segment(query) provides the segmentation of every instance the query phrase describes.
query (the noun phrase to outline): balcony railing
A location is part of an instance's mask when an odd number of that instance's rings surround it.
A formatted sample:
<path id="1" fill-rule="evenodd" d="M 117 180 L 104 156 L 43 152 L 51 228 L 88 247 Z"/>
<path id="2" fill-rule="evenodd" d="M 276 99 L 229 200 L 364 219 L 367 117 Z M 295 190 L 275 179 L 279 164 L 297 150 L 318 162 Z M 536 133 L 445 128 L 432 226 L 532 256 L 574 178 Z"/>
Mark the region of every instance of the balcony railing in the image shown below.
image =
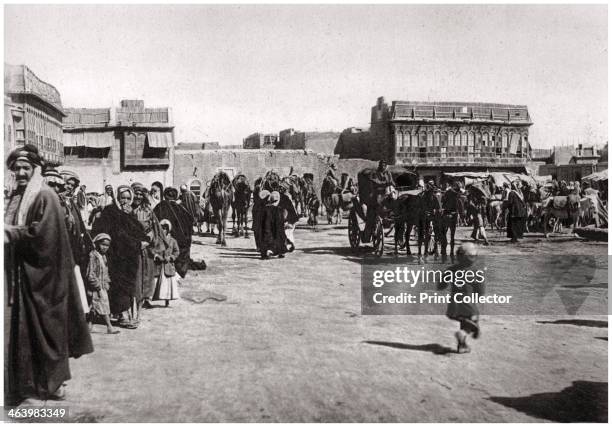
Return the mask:
<path id="1" fill-rule="evenodd" d="M 415 162 L 419 164 L 452 164 L 459 165 L 463 164 L 476 165 L 525 165 L 528 159 L 525 155 L 516 155 L 505 153 L 500 154 L 488 152 L 462 152 L 456 151 L 444 153 L 438 150 L 422 150 L 424 151 L 406 152 L 396 152 L 396 160 L 401 163 L 411 163 Z"/>

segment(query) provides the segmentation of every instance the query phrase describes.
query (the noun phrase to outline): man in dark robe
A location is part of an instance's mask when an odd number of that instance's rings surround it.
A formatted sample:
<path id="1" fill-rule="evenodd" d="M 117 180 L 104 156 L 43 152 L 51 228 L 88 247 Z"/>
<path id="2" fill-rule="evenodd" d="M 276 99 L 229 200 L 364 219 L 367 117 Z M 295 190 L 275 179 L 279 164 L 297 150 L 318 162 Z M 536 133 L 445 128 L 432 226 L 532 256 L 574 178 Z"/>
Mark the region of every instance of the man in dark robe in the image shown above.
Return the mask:
<path id="1" fill-rule="evenodd" d="M 268 202 L 261 213 L 261 230 L 260 245 L 261 259 L 269 259 L 268 251 L 272 251 L 272 255 L 277 255 L 281 258 L 284 258 L 284 254 L 287 252 L 285 231 L 284 226 L 283 210 L 279 205 L 282 198 L 278 192 L 274 191 L 270 194 Z"/>
<path id="2" fill-rule="evenodd" d="M 132 189 L 127 186 L 120 186 L 117 191 L 118 204 L 109 205 L 103 210 L 99 219 L 95 221 L 92 231 L 94 235 L 105 233 L 110 235 L 112 243 L 107 255 L 108 259 L 111 282 L 109 293 L 110 308 L 112 313 L 121 315 L 120 326 L 132 329 L 137 328 L 139 309 L 138 303 L 142 298 L 142 272 L 141 257 L 142 251 L 148 247 L 149 239 L 138 219 L 132 215 L 131 205 L 133 197 Z"/>
<path id="3" fill-rule="evenodd" d="M 261 189 L 256 186 L 254 194 L 254 199 L 252 211 L 252 227 L 257 251 L 260 251 L 260 245 L 262 230 L 262 213 L 268 201 L 270 194 L 269 190 Z"/>
<path id="4" fill-rule="evenodd" d="M 5 213 L 5 295 L 4 299 L 5 319 L 5 404 L 14 405 L 26 398 L 49 399 L 63 399 L 65 395 L 64 382 L 71 378 L 68 359 L 93 352 L 93 347 L 80 299 L 74 269 L 74 263 L 62 208 L 55 192 L 44 183 L 41 173 L 42 162 L 37 147 L 29 144 L 12 151 L 7 160 L 7 166 L 12 171 L 16 185 L 9 198 Z"/>
<path id="5" fill-rule="evenodd" d="M 65 181 L 65 192 L 60 195 L 60 203 L 65 211 L 65 218 L 74 260 L 79 269 L 84 281 L 89 259 L 89 254 L 94 248 L 91 238 L 87 231 L 78 205 L 77 198 L 74 194 L 79 185 L 80 181 L 77 175 L 71 172 L 64 171 L 60 173 L 63 177 Z"/>
<path id="6" fill-rule="evenodd" d="M 159 221 L 166 219 L 172 224 L 171 234 L 178 243 L 180 252 L 179 256 L 175 261 L 175 267 L 178 274 L 184 279 L 188 271 L 190 262 L 190 249 L 192 240 L 193 228 L 193 216 L 181 205 L 176 202 L 178 197 L 178 192 L 175 188 L 169 187 L 164 190 L 164 198 L 154 209 L 154 213 Z"/>
<path id="7" fill-rule="evenodd" d="M 180 186 L 181 195 L 180 193 L 180 200 L 183 207 L 191 214 L 194 219 L 194 225 L 196 225 L 196 221 L 199 216 L 199 212 L 200 210 L 197 198 L 194 193 L 189 190 L 185 184 Z"/>
<path id="8" fill-rule="evenodd" d="M 511 239 L 511 243 L 517 243 L 519 238 L 523 238 L 527 214 L 527 210 L 523 194 L 520 189 L 518 183 L 513 183 L 508 196 L 508 214 L 507 233 L 507 237 Z"/>

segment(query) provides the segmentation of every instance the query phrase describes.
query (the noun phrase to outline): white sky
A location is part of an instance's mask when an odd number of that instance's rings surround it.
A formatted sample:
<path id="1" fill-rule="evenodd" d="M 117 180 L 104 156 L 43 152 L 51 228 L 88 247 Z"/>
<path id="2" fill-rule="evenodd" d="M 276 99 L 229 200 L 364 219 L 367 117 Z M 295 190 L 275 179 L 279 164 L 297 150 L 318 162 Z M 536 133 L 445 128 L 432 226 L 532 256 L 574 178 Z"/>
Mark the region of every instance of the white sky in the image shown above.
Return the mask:
<path id="1" fill-rule="evenodd" d="M 274 132 L 291 127 L 301 130 L 339 130 L 352 126 L 367 126 L 377 97 L 393 100 L 473 101 L 527 104 L 534 123 L 530 132 L 533 147 L 547 147 L 565 142 L 604 143 L 607 139 L 607 6 L 448 5 L 338 6 L 230 6 L 194 5 L 180 6 L 146 5 L 118 6 L 40 6 L 5 6 L 5 61 L 12 64 L 27 64 L 39 77 L 59 88 L 64 107 L 116 107 L 121 99 L 143 99 L 148 107 L 172 107 L 177 141 L 218 141 L 224 144 L 241 144 L 242 138 L 256 131 Z"/>

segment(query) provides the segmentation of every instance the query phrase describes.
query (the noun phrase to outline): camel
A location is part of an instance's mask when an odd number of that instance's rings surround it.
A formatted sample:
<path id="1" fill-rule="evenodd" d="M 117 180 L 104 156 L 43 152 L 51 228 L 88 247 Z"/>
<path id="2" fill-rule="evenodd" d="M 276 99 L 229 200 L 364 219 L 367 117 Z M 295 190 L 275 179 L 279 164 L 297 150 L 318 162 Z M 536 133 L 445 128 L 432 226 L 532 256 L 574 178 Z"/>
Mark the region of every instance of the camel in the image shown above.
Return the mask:
<path id="1" fill-rule="evenodd" d="M 246 239 L 249 237 L 247 224 L 248 218 L 248 209 L 250 205 L 251 195 L 252 191 L 249 185 L 248 180 L 245 175 L 241 174 L 235 177 L 232 181 L 232 185 L 234 190 L 234 198 L 232 204 L 232 219 L 234 236 L 238 237 L 242 233 Z M 236 219 L 238 223 L 236 228 Z"/>
<path id="2" fill-rule="evenodd" d="M 222 171 L 216 173 L 211 182 L 209 190 L 209 200 L 215 216 L 217 220 L 218 236 L 216 243 L 222 246 L 227 246 L 225 238 L 226 224 L 228 212 L 234 197 L 232 184 L 228 175 Z"/>
<path id="3" fill-rule="evenodd" d="M 290 175 L 281 179 L 282 184 L 287 190 L 294 204 L 296 210 L 300 215 L 305 217 L 306 215 L 302 190 L 303 185 L 302 178 L 296 175 Z"/>
<path id="4" fill-rule="evenodd" d="M 302 193 L 305 207 L 308 214 L 308 225 L 310 225 L 314 230 L 318 224 L 317 217 L 320 205 L 320 202 L 316 194 L 313 182 L 312 177 L 306 175 L 303 179 Z"/>

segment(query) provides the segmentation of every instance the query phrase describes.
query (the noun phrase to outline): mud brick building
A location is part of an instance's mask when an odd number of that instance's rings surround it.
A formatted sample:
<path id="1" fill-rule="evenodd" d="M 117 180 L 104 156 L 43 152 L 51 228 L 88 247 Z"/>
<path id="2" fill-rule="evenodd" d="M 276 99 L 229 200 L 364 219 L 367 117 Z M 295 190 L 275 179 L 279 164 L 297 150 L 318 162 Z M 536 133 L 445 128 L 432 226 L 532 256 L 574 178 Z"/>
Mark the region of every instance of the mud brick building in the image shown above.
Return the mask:
<path id="1" fill-rule="evenodd" d="M 250 135 L 243 140 L 243 149 L 274 149 L 278 143 L 278 135 L 274 134 L 264 134 L 259 132 Z"/>
<path id="2" fill-rule="evenodd" d="M 172 166 L 174 159 L 174 139 L 171 112 L 170 108 L 145 108 L 143 100 L 122 100 L 118 108 L 67 108 L 63 131 L 65 159 L 65 168 L 75 172 L 80 176 L 83 184 L 87 185 L 89 191 L 102 191 L 105 185 L 110 184 L 114 186 L 136 182 L 140 182 L 148 186 L 155 181 L 159 181 L 166 185 L 172 185 Z"/>
<path id="3" fill-rule="evenodd" d="M 390 107 L 381 96 L 371 111 L 371 128 L 367 131 L 350 128 L 341 133 L 335 152 L 342 158 L 363 158 L 373 160 L 385 159 L 391 164 L 398 164 L 417 168 L 423 176 L 437 178 L 444 172 L 474 170 L 503 170 L 524 172 L 529 153 L 529 128 L 532 124 L 527 107 L 519 105 L 482 103 L 393 101 Z"/>
<path id="4" fill-rule="evenodd" d="M 311 150 L 315 152 L 327 154 L 333 154 L 339 138 L 340 133 L 331 131 L 325 132 L 311 131 L 313 132 L 306 132 L 296 131 L 292 128 L 290 129 L 286 129 L 279 132 L 279 140 L 277 146 L 278 149 L 300 149 Z"/>
<path id="5" fill-rule="evenodd" d="M 26 65 L 13 65 L 5 64 L 4 85 L 5 89 L 4 100 L 4 153 L 6 158 L 11 150 L 27 143 L 37 146 L 46 163 L 53 166 L 61 165 L 64 161 L 62 121 L 65 115 L 62 106 L 60 94 L 54 86 L 41 80 Z"/>

